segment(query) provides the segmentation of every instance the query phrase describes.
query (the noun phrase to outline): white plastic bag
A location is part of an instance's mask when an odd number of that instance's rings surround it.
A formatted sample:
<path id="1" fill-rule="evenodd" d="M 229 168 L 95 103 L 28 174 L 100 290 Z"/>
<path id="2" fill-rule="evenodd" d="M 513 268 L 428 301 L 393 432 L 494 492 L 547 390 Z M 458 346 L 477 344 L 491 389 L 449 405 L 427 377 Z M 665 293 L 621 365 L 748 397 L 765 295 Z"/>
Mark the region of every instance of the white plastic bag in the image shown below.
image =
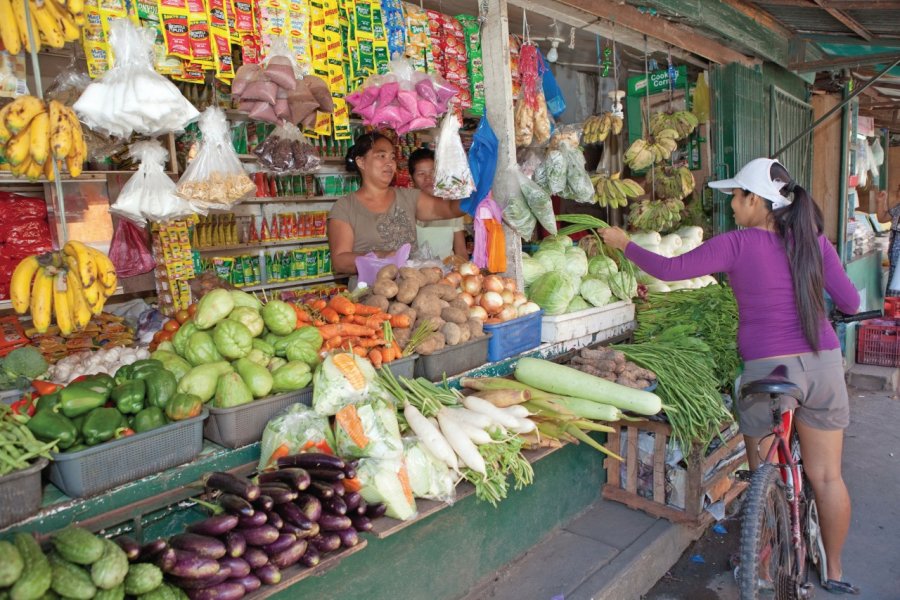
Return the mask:
<path id="1" fill-rule="evenodd" d="M 128 137 L 135 133 L 151 136 L 183 131 L 186 125 L 196 119 L 199 113 L 182 95 L 174 84 L 153 70 L 153 45 L 156 33 L 152 31 L 139 29 L 127 19 L 115 19 L 110 21 L 110 43 L 115 61 L 113 67 L 98 80 L 89 85 L 73 107 L 80 118 L 89 128 L 101 131 L 115 137 Z"/>
<path id="2" fill-rule="evenodd" d="M 459 135 L 459 120 L 453 111 L 448 111 L 442 122 L 436 145 L 435 157 L 434 195 L 450 199 L 468 198 L 475 190 L 475 184 L 470 170 L 466 153 Z"/>
<path id="3" fill-rule="evenodd" d="M 142 141 L 131 145 L 129 151 L 131 158 L 140 162 L 139 168 L 122 189 L 115 203 L 110 207 L 110 211 L 142 225 L 149 221 L 164 222 L 187 216 L 195 213 L 190 204 L 175 194 L 175 182 L 163 172 L 165 163 L 169 153 L 158 141 Z"/>

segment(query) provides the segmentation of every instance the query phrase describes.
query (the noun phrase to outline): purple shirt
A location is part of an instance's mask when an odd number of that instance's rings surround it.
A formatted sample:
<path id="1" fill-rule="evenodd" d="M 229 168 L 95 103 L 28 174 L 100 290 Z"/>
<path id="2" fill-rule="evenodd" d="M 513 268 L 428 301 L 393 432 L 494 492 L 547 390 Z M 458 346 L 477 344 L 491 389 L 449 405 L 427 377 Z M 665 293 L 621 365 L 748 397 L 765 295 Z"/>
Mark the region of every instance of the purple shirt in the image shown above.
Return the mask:
<path id="1" fill-rule="evenodd" d="M 789 263 L 780 235 L 754 227 L 715 236 L 694 250 L 678 257 L 666 258 L 644 249 L 632 242 L 628 244 L 624 255 L 647 273 L 663 281 L 676 281 L 722 272 L 727 274 L 736 298 L 739 312 L 738 350 L 745 361 L 814 351 L 804 337 L 795 299 Z M 860 300 L 858 292 L 844 271 L 836 252 L 823 235 L 819 239 L 823 259 L 825 288 L 839 310 L 850 315 L 857 312 Z M 823 315 L 820 327 L 820 350 L 839 349 L 839 342 L 829 320 Z"/>

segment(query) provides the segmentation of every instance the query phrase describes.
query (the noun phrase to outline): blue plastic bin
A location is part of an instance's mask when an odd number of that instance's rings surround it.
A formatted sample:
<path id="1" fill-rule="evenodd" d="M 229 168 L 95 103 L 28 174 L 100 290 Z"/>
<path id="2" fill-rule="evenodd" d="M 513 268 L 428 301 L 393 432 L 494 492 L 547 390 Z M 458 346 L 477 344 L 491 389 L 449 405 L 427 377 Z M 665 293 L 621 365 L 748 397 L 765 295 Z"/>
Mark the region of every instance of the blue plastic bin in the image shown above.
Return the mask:
<path id="1" fill-rule="evenodd" d="M 494 362 L 518 355 L 525 351 L 541 345 L 541 327 L 543 310 L 499 324 L 484 324 L 484 331 L 493 334 L 488 345 L 488 362 Z"/>

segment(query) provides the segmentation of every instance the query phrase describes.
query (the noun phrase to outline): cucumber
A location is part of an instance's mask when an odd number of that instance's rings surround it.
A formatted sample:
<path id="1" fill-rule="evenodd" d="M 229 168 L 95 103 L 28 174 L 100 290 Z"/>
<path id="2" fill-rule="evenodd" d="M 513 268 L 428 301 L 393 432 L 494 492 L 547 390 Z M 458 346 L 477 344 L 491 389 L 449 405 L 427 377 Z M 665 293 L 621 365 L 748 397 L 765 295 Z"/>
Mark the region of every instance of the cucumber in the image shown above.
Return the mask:
<path id="1" fill-rule="evenodd" d="M 24 567 L 22 558 L 20 553 L 12 543 L 5 541 L 0 541 L 0 588 L 12 586 L 18 580 L 22 573 Z"/>
<path id="2" fill-rule="evenodd" d="M 119 585 L 111 589 L 98 589 L 97 593 L 94 597 L 94 600 L 124 600 L 125 596 L 125 592 L 124 583 L 120 583 Z"/>
<path id="3" fill-rule="evenodd" d="M 52 579 L 50 564 L 37 542 L 30 533 L 17 533 L 14 539 L 15 545 L 22 558 L 24 567 L 21 575 L 10 591 L 10 600 L 38 600 L 50 587 Z"/>
<path id="4" fill-rule="evenodd" d="M 79 527 L 70 526 L 53 534 L 52 539 L 52 544 L 62 558 L 69 562 L 82 565 L 89 565 L 99 560 L 105 550 L 105 546 L 102 540 L 87 530 Z"/>
<path id="5" fill-rule="evenodd" d="M 145 594 L 154 590 L 162 584 L 163 578 L 162 571 L 154 565 L 146 563 L 139 563 L 131 565 L 124 582 L 125 592 L 129 595 L 138 595 Z"/>
<path id="6" fill-rule="evenodd" d="M 104 552 L 99 560 L 94 563 L 91 568 L 91 578 L 96 587 L 102 589 L 112 589 L 122 584 L 129 570 L 129 563 L 126 553 L 115 543 L 106 539 L 102 539 L 105 548 Z"/>
<path id="7" fill-rule="evenodd" d="M 91 579 L 90 575 L 84 568 L 67 561 L 55 554 L 51 554 L 49 558 L 52 575 L 51 589 L 56 593 L 75 600 L 92 600 L 97 590 Z"/>

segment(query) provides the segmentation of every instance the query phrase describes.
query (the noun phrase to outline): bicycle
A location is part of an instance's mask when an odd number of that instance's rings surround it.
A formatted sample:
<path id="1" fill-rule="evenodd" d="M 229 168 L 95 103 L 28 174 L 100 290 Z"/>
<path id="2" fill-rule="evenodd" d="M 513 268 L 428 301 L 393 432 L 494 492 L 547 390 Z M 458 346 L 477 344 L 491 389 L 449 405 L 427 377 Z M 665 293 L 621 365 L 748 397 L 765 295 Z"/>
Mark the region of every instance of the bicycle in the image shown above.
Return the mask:
<path id="1" fill-rule="evenodd" d="M 815 566 L 822 582 L 827 580 L 827 561 L 821 536 L 815 497 L 803 471 L 799 440 L 793 421 L 795 408 L 805 400 L 802 390 L 786 378 L 787 368 L 780 364 L 765 378 L 741 385 L 741 397 L 767 396 L 772 417 L 772 431 L 761 439 L 760 447 L 766 439 L 773 438 L 764 460 L 752 475 L 745 502 L 742 523 L 739 566 L 736 574 L 741 600 L 759 600 L 761 590 L 771 587 L 775 600 L 806 600 L 813 597 L 814 587 L 808 580 L 808 562 Z M 877 310 L 850 315 L 834 312 L 831 316 L 832 323 L 847 323 L 881 316 L 882 312 Z"/>

